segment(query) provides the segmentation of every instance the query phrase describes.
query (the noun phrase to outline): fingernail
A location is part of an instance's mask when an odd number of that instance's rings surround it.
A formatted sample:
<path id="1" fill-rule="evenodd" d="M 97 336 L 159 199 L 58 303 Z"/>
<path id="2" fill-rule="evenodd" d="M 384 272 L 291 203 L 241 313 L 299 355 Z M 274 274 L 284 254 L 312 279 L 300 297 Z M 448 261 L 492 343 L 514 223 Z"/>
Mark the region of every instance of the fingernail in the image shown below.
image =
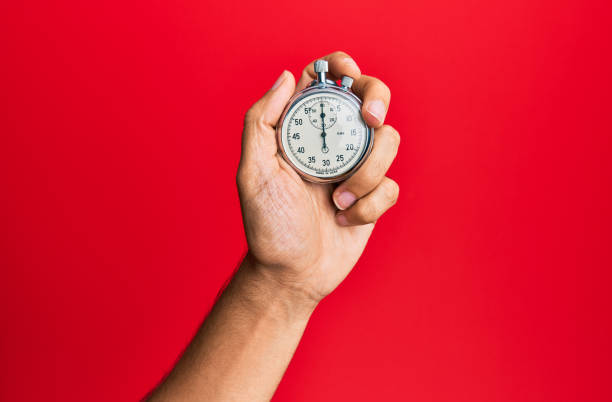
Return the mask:
<path id="1" fill-rule="evenodd" d="M 339 225 L 344 226 L 348 226 L 348 221 L 345 215 L 343 214 L 338 214 L 337 216 L 336 214 L 336 219 Z"/>
<path id="2" fill-rule="evenodd" d="M 271 89 L 272 90 L 274 90 L 280 86 L 283 82 L 285 78 L 285 71 L 283 71 L 274 84 Z"/>
<path id="3" fill-rule="evenodd" d="M 338 209 L 343 210 L 348 208 L 352 205 L 353 205 L 356 200 L 356 196 L 352 193 L 348 191 L 344 191 L 337 195 L 334 199 L 334 201 Z"/>
<path id="4" fill-rule="evenodd" d="M 380 122 L 382 123 L 384 121 L 385 113 L 385 106 L 383 102 L 383 101 L 377 99 L 368 103 L 366 107 L 367 112 L 375 118 Z"/>

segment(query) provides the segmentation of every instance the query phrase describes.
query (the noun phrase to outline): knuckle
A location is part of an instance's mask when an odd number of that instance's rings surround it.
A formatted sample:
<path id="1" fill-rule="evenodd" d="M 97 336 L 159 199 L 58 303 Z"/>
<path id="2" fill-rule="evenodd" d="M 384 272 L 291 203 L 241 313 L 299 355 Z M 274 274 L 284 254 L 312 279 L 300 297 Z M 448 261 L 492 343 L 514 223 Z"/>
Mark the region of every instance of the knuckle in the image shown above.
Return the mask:
<path id="1" fill-rule="evenodd" d="M 384 171 L 384 167 L 381 161 L 377 159 L 372 159 L 371 165 L 366 168 L 363 172 L 362 178 L 361 178 L 360 182 L 362 185 L 362 187 L 373 188 L 376 183 L 380 180 L 381 172 Z"/>
<path id="2" fill-rule="evenodd" d="M 387 98 L 390 98 L 391 94 L 390 88 L 381 80 L 376 78 L 379 88 Z"/>
<path id="3" fill-rule="evenodd" d="M 313 63 L 309 63 L 302 71 L 302 77 L 309 78 L 313 76 L 314 74 L 314 65 Z"/>
<path id="4" fill-rule="evenodd" d="M 393 128 L 392 127 L 391 133 L 391 137 L 392 135 L 393 142 L 397 149 L 398 146 L 399 147 L 401 141 L 401 137 L 398 131 Z"/>
<path id="5" fill-rule="evenodd" d="M 370 200 L 369 202 L 365 202 L 359 203 L 356 213 L 357 220 L 361 223 L 368 223 L 373 222 L 377 219 L 378 213 L 378 209 L 376 205 Z"/>
<path id="6" fill-rule="evenodd" d="M 264 114 L 262 111 L 260 106 L 256 103 L 246 112 L 244 122 L 246 126 L 260 126 L 265 125 L 264 120 Z"/>
<path id="7" fill-rule="evenodd" d="M 379 80 L 383 91 L 387 99 L 390 100 L 391 96 L 391 91 L 389 87 L 383 82 Z"/>
<path id="8" fill-rule="evenodd" d="M 244 117 L 245 124 L 250 124 L 256 121 L 258 113 L 257 108 L 257 103 L 249 108 L 245 114 L 245 119 Z"/>
<path id="9" fill-rule="evenodd" d="M 369 77 L 370 81 L 369 83 L 372 89 L 373 88 L 374 88 L 382 94 L 384 98 L 390 99 L 391 93 L 390 88 L 381 80 L 375 77 Z"/>
<path id="10" fill-rule="evenodd" d="M 334 58 L 338 58 L 342 57 L 342 58 L 346 57 L 350 57 L 346 52 L 339 50 L 333 52 L 327 57 L 330 59 Z"/>
<path id="11" fill-rule="evenodd" d="M 384 125 L 382 130 L 389 139 L 390 141 L 396 148 L 399 147 L 400 142 L 401 138 L 399 133 L 396 129 L 389 125 Z"/>
<path id="12" fill-rule="evenodd" d="M 394 205 L 397 201 L 399 194 L 399 185 L 394 181 L 390 179 L 389 179 L 385 181 L 385 185 L 383 189 L 384 191 L 384 195 L 387 201 L 392 205 Z"/>

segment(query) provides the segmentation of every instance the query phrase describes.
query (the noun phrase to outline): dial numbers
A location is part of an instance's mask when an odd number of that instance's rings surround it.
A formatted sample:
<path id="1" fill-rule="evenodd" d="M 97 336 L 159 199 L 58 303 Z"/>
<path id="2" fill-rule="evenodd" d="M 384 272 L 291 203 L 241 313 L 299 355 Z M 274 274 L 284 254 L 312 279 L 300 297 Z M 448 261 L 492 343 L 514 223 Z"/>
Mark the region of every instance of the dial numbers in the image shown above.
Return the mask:
<path id="1" fill-rule="evenodd" d="M 296 167 L 311 175 L 322 177 L 328 177 L 345 173 L 358 163 L 365 150 L 367 135 L 367 127 L 362 119 L 359 107 L 341 96 L 330 93 L 309 96 L 297 102 L 288 113 L 283 124 L 284 135 L 282 139 L 286 146 L 287 156 Z"/>

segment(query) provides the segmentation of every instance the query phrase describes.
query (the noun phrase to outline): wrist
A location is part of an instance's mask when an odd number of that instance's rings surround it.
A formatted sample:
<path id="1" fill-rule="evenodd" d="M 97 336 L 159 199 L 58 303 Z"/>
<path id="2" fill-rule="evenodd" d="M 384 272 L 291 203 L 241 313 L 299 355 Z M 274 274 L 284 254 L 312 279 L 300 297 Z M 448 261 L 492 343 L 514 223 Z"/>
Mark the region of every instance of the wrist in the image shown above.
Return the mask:
<path id="1" fill-rule="evenodd" d="M 318 299 L 297 284 L 289 284 L 279 279 L 275 271 L 282 270 L 282 267 L 268 267 L 258 262 L 251 254 L 247 253 L 233 280 L 240 286 L 245 288 L 245 300 L 251 308 L 256 310 L 260 314 L 269 314 L 279 319 L 288 320 L 308 320 L 318 303 Z"/>

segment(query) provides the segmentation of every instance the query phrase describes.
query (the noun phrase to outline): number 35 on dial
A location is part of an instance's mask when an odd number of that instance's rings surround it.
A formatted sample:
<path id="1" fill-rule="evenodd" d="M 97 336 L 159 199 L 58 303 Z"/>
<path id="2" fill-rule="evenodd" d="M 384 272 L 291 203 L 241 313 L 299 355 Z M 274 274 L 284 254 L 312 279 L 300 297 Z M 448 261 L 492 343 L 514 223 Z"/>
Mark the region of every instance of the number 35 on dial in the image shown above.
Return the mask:
<path id="1" fill-rule="evenodd" d="M 277 136 L 280 152 L 284 159 L 305 179 L 312 182 L 327 183 L 342 181 L 354 173 L 362 164 L 370 153 L 373 144 L 372 129 L 366 125 L 361 115 L 361 100 L 349 90 L 353 81 L 350 77 L 343 77 L 340 86 L 333 81 L 326 79 L 327 61 L 317 60 L 314 65 L 318 77 L 310 86 L 298 93 L 290 100 L 283 113 L 277 129 Z"/>

